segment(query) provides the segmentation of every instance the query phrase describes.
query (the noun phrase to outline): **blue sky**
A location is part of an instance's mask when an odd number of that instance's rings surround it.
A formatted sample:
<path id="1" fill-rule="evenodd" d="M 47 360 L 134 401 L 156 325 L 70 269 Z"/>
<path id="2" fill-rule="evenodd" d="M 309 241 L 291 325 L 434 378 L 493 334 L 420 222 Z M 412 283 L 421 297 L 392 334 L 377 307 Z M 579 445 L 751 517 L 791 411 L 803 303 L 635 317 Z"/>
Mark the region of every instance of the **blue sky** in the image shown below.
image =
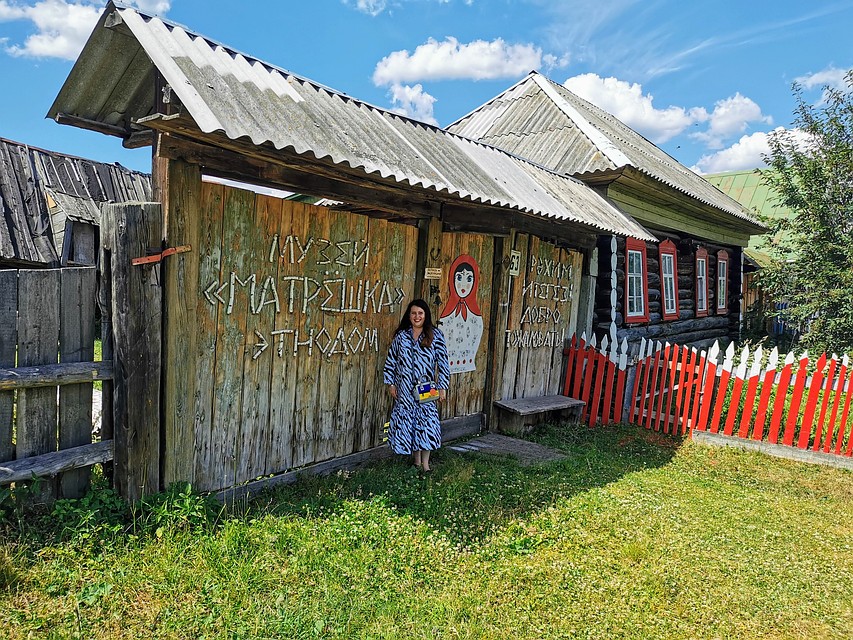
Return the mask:
<path id="1" fill-rule="evenodd" d="M 853 1 L 725 0 L 692 3 L 679 0 L 342 0 L 229 2 L 225 0 L 140 0 L 129 3 L 160 15 L 215 40 L 370 103 L 442 125 L 451 123 L 519 80 L 534 68 L 616 115 L 686 165 L 704 173 L 758 167 L 768 131 L 791 124 L 794 104 L 790 84 L 799 80 L 808 100 L 819 103 L 824 84 L 839 85 L 844 71 L 853 67 Z M 150 150 L 125 151 L 117 139 L 53 123 L 44 117 L 104 5 L 83 0 L 0 0 L 0 136 L 32 145 L 149 171 Z"/>

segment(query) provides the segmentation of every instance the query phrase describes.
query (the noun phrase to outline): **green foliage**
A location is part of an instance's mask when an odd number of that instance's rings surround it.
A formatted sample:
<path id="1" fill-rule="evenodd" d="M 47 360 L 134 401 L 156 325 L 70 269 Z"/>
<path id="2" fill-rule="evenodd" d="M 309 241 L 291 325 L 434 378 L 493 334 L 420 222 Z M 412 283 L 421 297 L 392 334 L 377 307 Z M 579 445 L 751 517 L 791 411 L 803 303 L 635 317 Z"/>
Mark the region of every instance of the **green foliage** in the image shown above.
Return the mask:
<path id="1" fill-rule="evenodd" d="M 761 284 L 775 299 L 789 302 L 782 318 L 802 328 L 803 345 L 817 352 L 853 352 L 853 69 L 846 76 L 847 91 L 827 87 L 822 102 L 815 106 L 805 101 L 801 87 L 794 85 L 796 103 L 794 129 L 774 132 L 770 138 L 770 154 L 765 159 L 773 170 L 765 173 L 764 179 L 780 196 L 780 203 L 795 212 L 793 218 L 767 220 L 777 240 L 767 248 L 775 262 L 760 275 Z"/>
<path id="2" fill-rule="evenodd" d="M 21 526 L 27 511 L 33 507 L 33 503 L 40 498 L 44 480 L 33 475 L 31 481 L 24 483 L 18 483 L 13 487 L 9 485 L 0 486 L 0 524 Z"/>
<path id="3" fill-rule="evenodd" d="M 52 514 L 61 539 L 70 539 L 79 541 L 100 540 L 114 536 L 124 531 L 130 516 L 130 510 L 126 502 L 112 489 L 101 483 L 95 483 L 82 499 L 60 499 L 55 502 Z"/>
<path id="4" fill-rule="evenodd" d="M 163 492 L 144 497 L 134 507 L 133 512 L 134 526 L 140 528 L 143 533 L 154 533 L 158 538 L 167 532 L 191 531 L 208 528 L 216 523 L 222 511 L 222 506 L 211 496 L 195 493 L 189 483 L 174 483 Z"/>
<path id="5" fill-rule="evenodd" d="M 563 425 L 543 428 L 533 438 L 566 453 L 565 460 L 523 468 L 510 458 L 441 450 L 435 454 L 432 476 L 420 477 L 401 461 L 376 464 L 360 471 L 310 478 L 259 496 L 242 515 L 222 517 L 184 484 L 135 506 L 126 535 L 116 537 L 104 528 L 92 535 L 91 544 L 0 538 L 0 582 L 5 548 L 10 588 L 0 594 L 0 637 L 167 638 L 726 638 L 847 637 L 853 625 L 853 555 L 848 533 L 853 529 L 853 473 L 805 465 L 729 449 L 716 450 L 629 426 L 591 428 Z"/>

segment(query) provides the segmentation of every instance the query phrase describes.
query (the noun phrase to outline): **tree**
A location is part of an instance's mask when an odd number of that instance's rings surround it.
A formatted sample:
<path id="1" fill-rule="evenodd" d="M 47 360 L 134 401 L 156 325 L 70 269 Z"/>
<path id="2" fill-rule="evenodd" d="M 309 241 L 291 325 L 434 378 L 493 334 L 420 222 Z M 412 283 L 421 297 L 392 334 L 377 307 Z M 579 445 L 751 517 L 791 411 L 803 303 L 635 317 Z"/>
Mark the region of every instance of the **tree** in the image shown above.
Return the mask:
<path id="1" fill-rule="evenodd" d="M 845 75 L 846 89 L 825 88 L 823 100 L 815 106 L 805 101 L 801 87 L 795 84 L 793 90 L 796 101 L 794 129 L 778 129 L 769 138 L 770 152 L 764 159 L 773 170 L 765 172 L 764 181 L 780 195 L 780 202 L 795 213 L 789 220 L 766 220 L 772 230 L 774 239 L 768 249 L 774 261 L 760 276 L 761 285 L 777 300 L 789 303 L 782 319 L 794 323 L 802 329 L 802 345 L 817 352 L 853 353 L 853 69 Z"/>

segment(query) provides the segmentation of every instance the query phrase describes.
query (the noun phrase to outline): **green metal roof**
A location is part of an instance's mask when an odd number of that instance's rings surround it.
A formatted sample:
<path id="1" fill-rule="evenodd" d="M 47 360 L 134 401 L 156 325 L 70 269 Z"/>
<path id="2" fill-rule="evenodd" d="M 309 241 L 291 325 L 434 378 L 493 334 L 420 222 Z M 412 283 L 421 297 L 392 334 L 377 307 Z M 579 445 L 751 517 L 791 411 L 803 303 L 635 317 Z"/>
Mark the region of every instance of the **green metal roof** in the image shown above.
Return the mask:
<path id="1" fill-rule="evenodd" d="M 770 169 L 753 169 L 748 170 L 702 175 L 706 180 L 750 210 L 771 217 L 790 217 L 794 215 L 791 209 L 781 204 L 779 194 L 764 182 L 763 176 Z M 762 248 L 767 239 L 767 235 L 751 236 L 749 244 L 749 249 L 754 250 Z"/>

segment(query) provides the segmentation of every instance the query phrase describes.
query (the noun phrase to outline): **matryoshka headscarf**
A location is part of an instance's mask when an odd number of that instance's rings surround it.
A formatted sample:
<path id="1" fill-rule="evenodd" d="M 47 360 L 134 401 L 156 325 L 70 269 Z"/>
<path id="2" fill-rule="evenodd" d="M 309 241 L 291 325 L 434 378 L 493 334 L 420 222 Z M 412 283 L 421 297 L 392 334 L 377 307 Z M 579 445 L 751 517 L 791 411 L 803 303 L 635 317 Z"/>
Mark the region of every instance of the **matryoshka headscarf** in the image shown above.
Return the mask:
<path id="1" fill-rule="evenodd" d="M 461 315 L 463 320 L 467 320 L 469 311 L 480 317 L 482 314 L 476 300 L 479 281 L 479 269 L 476 261 L 471 255 L 463 254 L 458 256 L 451 266 L 448 274 L 450 291 L 449 299 L 440 317 L 444 318 L 454 315 Z M 471 282 L 466 281 L 467 273 L 472 273 L 473 277 Z M 461 297 L 459 291 L 460 286 L 468 293 Z"/>

